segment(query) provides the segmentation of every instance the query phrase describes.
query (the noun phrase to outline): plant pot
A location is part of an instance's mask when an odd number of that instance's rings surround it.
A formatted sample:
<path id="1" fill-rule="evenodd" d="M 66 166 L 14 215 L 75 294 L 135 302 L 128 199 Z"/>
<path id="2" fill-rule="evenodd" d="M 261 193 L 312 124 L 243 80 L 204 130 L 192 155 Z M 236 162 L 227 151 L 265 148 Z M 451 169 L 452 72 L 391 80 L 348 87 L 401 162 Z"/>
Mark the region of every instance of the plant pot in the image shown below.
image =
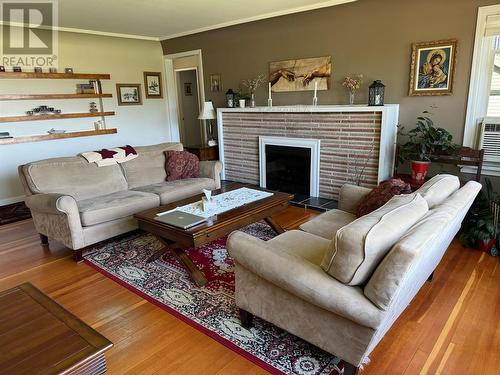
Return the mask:
<path id="1" fill-rule="evenodd" d="M 426 175 L 429 168 L 430 162 L 426 161 L 411 161 L 411 165 L 412 179 L 416 184 L 423 184 L 425 180 Z"/>
<path id="2" fill-rule="evenodd" d="M 495 247 L 496 239 L 494 238 L 487 240 L 477 240 L 476 244 L 476 248 L 480 250 L 485 252 L 490 253 L 490 252 L 494 245 Z"/>

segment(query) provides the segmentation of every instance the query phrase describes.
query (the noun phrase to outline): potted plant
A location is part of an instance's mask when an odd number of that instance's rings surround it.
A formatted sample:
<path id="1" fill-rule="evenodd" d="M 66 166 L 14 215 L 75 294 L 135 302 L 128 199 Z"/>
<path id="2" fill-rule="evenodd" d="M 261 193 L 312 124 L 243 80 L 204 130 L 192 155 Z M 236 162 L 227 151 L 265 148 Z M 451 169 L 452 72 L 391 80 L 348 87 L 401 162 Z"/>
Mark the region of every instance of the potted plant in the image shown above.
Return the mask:
<path id="1" fill-rule="evenodd" d="M 460 242 L 467 247 L 473 247 L 489 253 L 492 255 L 497 255 L 497 250 L 495 247 L 498 237 L 497 229 L 494 224 L 494 217 L 491 210 L 491 202 L 498 201 L 499 199 L 498 195 L 493 192 L 491 181 L 486 179 L 485 187 L 479 193 L 466 216 L 463 222 L 459 238 Z"/>
<path id="2" fill-rule="evenodd" d="M 398 134 L 409 137 L 409 140 L 399 147 L 398 161 L 401 163 L 405 161 L 411 161 L 412 179 L 418 184 L 423 183 L 432 157 L 437 151 L 442 152 L 447 152 L 455 149 L 459 146 L 452 142 L 452 135 L 446 129 L 434 126 L 433 120 L 428 116 L 429 112 L 423 111 L 424 116 L 418 117 L 416 127 L 405 134 L 404 127 L 400 127 Z"/>

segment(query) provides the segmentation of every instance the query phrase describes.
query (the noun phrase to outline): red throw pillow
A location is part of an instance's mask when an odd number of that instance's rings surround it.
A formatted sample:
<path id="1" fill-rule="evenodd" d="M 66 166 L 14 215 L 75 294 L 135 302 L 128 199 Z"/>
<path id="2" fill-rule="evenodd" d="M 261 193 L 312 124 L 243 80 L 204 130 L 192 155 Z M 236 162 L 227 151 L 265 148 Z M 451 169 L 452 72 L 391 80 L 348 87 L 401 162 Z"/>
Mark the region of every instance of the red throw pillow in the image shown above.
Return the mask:
<path id="1" fill-rule="evenodd" d="M 167 181 L 172 181 L 180 179 L 189 178 L 194 178 L 199 177 L 199 160 L 197 156 L 193 154 L 186 151 L 165 151 L 166 159 L 166 163 L 165 167 L 167 174 Z"/>
<path id="2" fill-rule="evenodd" d="M 357 216 L 360 217 L 369 213 L 381 207 L 390 200 L 393 196 L 403 194 L 411 193 L 411 186 L 400 179 L 390 179 L 382 182 L 362 199 L 357 208 Z"/>

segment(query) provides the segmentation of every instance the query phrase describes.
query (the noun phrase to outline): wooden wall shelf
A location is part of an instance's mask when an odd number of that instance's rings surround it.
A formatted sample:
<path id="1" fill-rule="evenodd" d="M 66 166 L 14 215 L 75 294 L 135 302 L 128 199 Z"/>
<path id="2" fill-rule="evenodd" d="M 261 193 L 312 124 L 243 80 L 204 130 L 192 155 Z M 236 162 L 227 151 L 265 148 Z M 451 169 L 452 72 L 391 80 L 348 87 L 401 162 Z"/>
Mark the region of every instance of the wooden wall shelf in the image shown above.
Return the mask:
<path id="1" fill-rule="evenodd" d="M 97 98 L 111 98 L 113 94 L 6 94 L 4 95 L 0 95 L 0 100 L 6 101 L 9 100 L 29 100 L 48 99 L 46 100 L 55 99 L 74 99 Z"/>
<path id="2" fill-rule="evenodd" d="M 110 79 L 110 74 L 95 74 L 73 73 L 74 74 L 66 73 L 46 73 L 24 72 L 0 72 L 0 79 L 75 79 L 106 80 Z"/>
<path id="3" fill-rule="evenodd" d="M 27 116 L 29 115 L 21 116 L 16 116 L 0 117 L 0 123 L 7 122 L 13 122 L 34 121 L 49 120 L 60 119 L 79 118 L 92 117 L 111 116 L 116 115 L 114 111 L 110 112 L 89 112 L 77 113 L 55 114 L 37 115 Z"/>
<path id="4" fill-rule="evenodd" d="M 0 139 L 0 145 L 11 144 L 17 144 L 22 143 L 44 141 L 49 140 L 71 138 L 93 136 L 113 134 L 118 133 L 116 128 L 111 129 L 95 130 L 83 131 L 69 132 L 58 134 L 50 134 L 40 135 L 26 136 L 16 137 L 10 138 Z"/>

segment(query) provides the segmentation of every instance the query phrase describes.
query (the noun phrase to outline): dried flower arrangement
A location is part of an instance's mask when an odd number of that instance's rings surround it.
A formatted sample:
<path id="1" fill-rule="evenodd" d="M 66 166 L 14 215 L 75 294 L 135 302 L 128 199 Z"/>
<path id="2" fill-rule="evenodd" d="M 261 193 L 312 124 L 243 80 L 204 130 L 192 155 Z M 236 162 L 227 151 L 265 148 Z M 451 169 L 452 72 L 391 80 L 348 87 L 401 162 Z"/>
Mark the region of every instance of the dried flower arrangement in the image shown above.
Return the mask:
<path id="1" fill-rule="evenodd" d="M 251 94 L 255 93 L 256 89 L 262 85 L 265 81 L 265 75 L 261 74 L 254 78 L 250 79 L 246 79 L 242 81 L 242 85 L 247 88 L 250 93 Z"/>
<path id="2" fill-rule="evenodd" d="M 354 92 L 359 89 L 362 83 L 362 81 L 363 75 L 360 74 L 353 77 L 349 76 L 346 76 L 342 85 L 348 89 L 349 91 Z"/>

